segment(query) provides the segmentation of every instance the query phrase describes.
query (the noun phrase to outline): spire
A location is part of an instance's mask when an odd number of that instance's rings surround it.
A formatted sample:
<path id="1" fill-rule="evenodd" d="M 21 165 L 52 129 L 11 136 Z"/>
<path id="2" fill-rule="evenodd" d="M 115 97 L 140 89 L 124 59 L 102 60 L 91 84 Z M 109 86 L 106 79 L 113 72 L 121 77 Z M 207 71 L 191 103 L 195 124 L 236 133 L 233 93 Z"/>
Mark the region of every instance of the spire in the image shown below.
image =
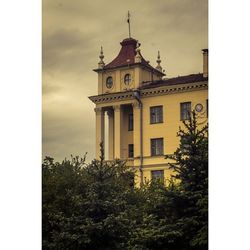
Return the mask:
<path id="1" fill-rule="evenodd" d="M 130 14 L 128 10 L 127 20 L 129 32 L 129 38 L 131 38 L 131 34 L 130 25 Z"/>
<path id="2" fill-rule="evenodd" d="M 160 51 L 158 51 L 157 61 L 156 59 L 157 64 L 156 69 L 161 72 L 162 72 L 162 68 L 160 64 L 161 62 L 160 55 Z"/>
<path id="3" fill-rule="evenodd" d="M 137 42 L 135 51 L 136 51 L 135 59 L 135 63 L 139 63 L 143 60 L 142 59 L 140 52 L 140 43 Z"/>
<path id="4" fill-rule="evenodd" d="M 99 56 L 100 60 L 98 64 L 98 68 L 101 69 L 105 66 L 105 64 L 103 60 L 104 58 L 103 52 L 103 48 L 101 45 L 101 49 L 100 54 Z"/>

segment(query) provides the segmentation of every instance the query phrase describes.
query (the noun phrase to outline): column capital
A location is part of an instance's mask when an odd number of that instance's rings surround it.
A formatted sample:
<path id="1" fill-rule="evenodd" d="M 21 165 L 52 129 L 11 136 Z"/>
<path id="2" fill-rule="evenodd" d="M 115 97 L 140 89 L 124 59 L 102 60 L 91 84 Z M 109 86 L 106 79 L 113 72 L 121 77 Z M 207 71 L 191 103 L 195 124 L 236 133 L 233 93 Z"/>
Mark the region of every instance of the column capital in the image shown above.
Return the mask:
<path id="1" fill-rule="evenodd" d="M 120 111 L 121 107 L 121 105 L 114 105 L 113 107 L 114 111 Z"/>
<path id="2" fill-rule="evenodd" d="M 94 108 L 94 110 L 97 115 L 101 115 L 103 112 L 102 108 L 101 107 L 98 107 Z"/>
<path id="3" fill-rule="evenodd" d="M 134 102 L 132 103 L 133 109 L 139 109 L 140 108 L 140 104 L 138 102 Z"/>

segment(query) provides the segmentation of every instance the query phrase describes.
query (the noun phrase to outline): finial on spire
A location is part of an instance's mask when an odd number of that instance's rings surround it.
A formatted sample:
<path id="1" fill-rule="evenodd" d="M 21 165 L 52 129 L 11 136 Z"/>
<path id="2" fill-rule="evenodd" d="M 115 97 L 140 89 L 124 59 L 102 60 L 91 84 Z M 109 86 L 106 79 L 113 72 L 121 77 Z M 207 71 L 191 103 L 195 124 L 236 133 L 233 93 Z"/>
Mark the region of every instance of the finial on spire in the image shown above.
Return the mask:
<path id="1" fill-rule="evenodd" d="M 103 62 L 104 57 L 103 52 L 103 48 L 101 45 L 101 49 L 100 54 L 99 56 L 100 60 L 98 64 L 98 68 L 103 68 L 105 65 L 104 60 Z"/>
<path id="2" fill-rule="evenodd" d="M 156 59 L 157 64 L 156 69 L 161 72 L 162 72 L 162 68 L 160 64 L 161 62 L 160 55 L 160 51 L 158 51 L 157 61 Z"/>
<path id="3" fill-rule="evenodd" d="M 131 38 L 131 34 L 130 25 L 130 14 L 128 10 L 127 20 L 129 32 L 129 38 Z"/>
<path id="4" fill-rule="evenodd" d="M 136 53 L 135 58 L 135 63 L 140 63 L 142 58 L 140 52 L 140 44 L 141 43 L 137 42 L 136 49 L 135 48 Z"/>

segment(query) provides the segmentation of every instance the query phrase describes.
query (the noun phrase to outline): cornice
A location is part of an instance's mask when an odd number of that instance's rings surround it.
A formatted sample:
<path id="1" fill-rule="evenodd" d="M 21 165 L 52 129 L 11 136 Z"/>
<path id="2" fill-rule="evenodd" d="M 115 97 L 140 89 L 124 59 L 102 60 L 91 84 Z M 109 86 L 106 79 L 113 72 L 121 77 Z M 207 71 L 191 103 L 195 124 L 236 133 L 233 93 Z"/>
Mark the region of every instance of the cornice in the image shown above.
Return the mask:
<path id="1" fill-rule="evenodd" d="M 154 96 L 178 93 L 179 92 L 186 92 L 198 90 L 203 89 L 207 89 L 208 87 L 208 82 L 206 82 L 202 81 L 204 82 L 199 82 L 193 83 L 183 84 L 167 86 L 163 86 L 155 88 L 144 89 L 140 91 L 141 97 Z"/>
<path id="2" fill-rule="evenodd" d="M 94 96 L 90 96 L 89 98 L 92 102 L 97 103 L 103 103 L 117 101 L 126 100 L 130 100 L 134 99 L 134 96 L 133 91 L 124 91 L 126 92 L 121 92 L 105 94 L 101 95 Z"/>
<path id="3" fill-rule="evenodd" d="M 139 90 L 140 92 L 141 97 L 144 98 L 154 96 L 173 94 L 177 93 L 195 91 L 204 89 L 208 89 L 208 82 L 206 81 L 201 81 L 203 82 L 199 82 L 184 84 L 179 84 L 168 86 L 162 86 L 154 88 L 143 89 Z M 96 104 L 100 103 L 117 102 L 123 100 L 133 100 L 134 98 L 134 93 L 131 89 L 130 91 L 119 92 L 106 94 L 91 96 L 89 98 L 92 102 Z"/>
<path id="4" fill-rule="evenodd" d="M 104 68 L 106 67 L 99 69 L 100 68 L 94 69 L 93 70 L 93 71 L 98 73 L 101 72 L 103 73 L 113 71 L 118 69 L 127 68 L 125 69 L 130 68 L 134 68 L 139 66 L 140 67 L 143 69 L 147 69 L 148 71 L 153 72 L 161 76 L 165 76 L 166 74 L 153 67 L 149 65 L 143 64 L 141 62 L 139 63 L 133 63 L 125 65 L 119 65 L 119 66 Z"/>

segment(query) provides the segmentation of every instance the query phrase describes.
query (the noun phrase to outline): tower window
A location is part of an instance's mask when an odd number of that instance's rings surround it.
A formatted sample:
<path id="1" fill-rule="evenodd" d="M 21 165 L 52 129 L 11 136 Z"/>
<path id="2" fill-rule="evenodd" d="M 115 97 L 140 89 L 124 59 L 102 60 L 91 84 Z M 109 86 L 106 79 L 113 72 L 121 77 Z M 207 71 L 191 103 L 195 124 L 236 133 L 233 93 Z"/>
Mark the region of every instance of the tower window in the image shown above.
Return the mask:
<path id="1" fill-rule="evenodd" d="M 131 75 L 130 74 L 126 74 L 124 77 L 124 81 L 125 85 L 129 85 L 130 84 L 132 79 L 131 80 Z"/>
<path id="2" fill-rule="evenodd" d="M 164 170 L 154 170 L 152 171 L 151 172 L 151 179 L 153 180 L 157 180 L 164 181 Z"/>
<path id="3" fill-rule="evenodd" d="M 154 138 L 156 139 L 151 139 L 151 156 L 163 155 L 163 138 Z"/>
<path id="4" fill-rule="evenodd" d="M 113 79 L 110 75 L 106 80 L 106 87 L 110 89 L 111 87 L 112 89 L 113 83 Z"/>
<path id="5" fill-rule="evenodd" d="M 180 119 L 182 120 L 186 120 L 190 119 L 191 107 L 191 102 L 183 102 L 185 103 L 181 103 L 180 106 Z"/>
<path id="6" fill-rule="evenodd" d="M 150 107 L 150 122 L 151 124 L 158 123 L 162 123 L 163 121 L 163 106 L 153 106 L 155 107 Z"/>
<path id="7" fill-rule="evenodd" d="M 128 117 L 128 131 L 133 131 L 133 114 L 129 114 Z"/>
<path id="8" fill-rule="evenodd" d="M 128 156 L 129 158 L 133 158 L 134 156 L 134 144 L 129 144 L 128 147 Z"/>

